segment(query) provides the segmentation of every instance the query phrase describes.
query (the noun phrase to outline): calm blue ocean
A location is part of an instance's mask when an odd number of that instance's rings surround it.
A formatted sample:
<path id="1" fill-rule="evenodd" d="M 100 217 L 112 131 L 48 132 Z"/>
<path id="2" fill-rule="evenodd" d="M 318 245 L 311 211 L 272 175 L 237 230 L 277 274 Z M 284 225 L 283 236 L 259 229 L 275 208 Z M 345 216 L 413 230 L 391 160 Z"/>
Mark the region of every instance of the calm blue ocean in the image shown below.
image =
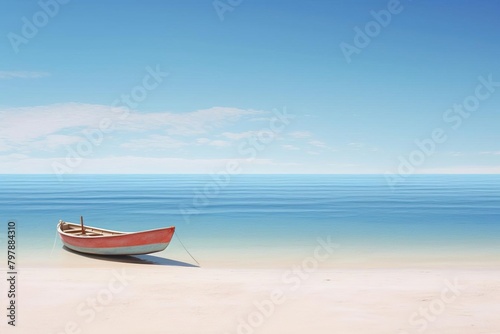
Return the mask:
<path id="1" fill-rule="evenodd" d="M 62 182 L 52 175 L 0 175 L 0 219 L 3 227 L 10 219 L 17 222 L 20 245 L 34 251 L 52 249 L 56 225 L 59 219 L 77 223 L 81 214 L 88 225 L 127 231 L 133 231 L 175 225 L 182 240 L 190 249 L 199 254 L 208 250 L 235 253 L 260 249 L 285 253 L 313 246 L 319 236 L 330 236 L 344 251 L 359 254 L 409 254 L 418 252 L 460 254 L 495 257 L 500 254 L 500 176 L 458 175 L 430 175 L 410 177 L 395 189 L 389 188 L 383 176 L 373 175 L 241 175 L 217 182 L 207 175 L 81 175 L 67 176 Z M 2 228 L 0 235 L 5 236 L 6 228 Z"/>

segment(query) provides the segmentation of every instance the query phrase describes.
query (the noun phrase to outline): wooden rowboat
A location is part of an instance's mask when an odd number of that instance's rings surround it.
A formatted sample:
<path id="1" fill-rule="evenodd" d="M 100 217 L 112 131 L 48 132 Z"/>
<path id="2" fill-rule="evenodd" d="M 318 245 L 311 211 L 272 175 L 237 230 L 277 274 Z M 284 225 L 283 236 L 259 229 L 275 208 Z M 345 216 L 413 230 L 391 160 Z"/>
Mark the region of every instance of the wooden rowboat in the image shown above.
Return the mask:
<path id="1" fill-rule="evenodd" d="M 134 255 L 145 254 L 163 251 L 169 244 L 173 236 L 175 230 L 174 226 L 158 229 L 135 232 L 123 232 L 107 230 L 83 225 L 83 216 L 80 225 L 60 220 L 57 229 L 62 241 L 66 247 L 79 252 L 100 255 Z"/>

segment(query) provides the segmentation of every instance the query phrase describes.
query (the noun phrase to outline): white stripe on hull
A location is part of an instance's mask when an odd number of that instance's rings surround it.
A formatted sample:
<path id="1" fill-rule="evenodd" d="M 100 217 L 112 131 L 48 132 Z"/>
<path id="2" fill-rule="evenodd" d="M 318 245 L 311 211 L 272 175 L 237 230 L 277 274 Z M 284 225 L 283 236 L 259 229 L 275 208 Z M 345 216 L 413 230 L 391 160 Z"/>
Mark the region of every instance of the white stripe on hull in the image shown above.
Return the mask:
<path id="1" fill-rule="evenodd" d="M 80 247 L 68 244 L 63 242 L 65 246 L 71 249 L 79 252 L 100 255 L 136 255 L 145 254 L 163 251 L 170 243 L 161 243 L 145 245 L 137 246 L 122 247 L 104 248 L 94 248 Z"/>

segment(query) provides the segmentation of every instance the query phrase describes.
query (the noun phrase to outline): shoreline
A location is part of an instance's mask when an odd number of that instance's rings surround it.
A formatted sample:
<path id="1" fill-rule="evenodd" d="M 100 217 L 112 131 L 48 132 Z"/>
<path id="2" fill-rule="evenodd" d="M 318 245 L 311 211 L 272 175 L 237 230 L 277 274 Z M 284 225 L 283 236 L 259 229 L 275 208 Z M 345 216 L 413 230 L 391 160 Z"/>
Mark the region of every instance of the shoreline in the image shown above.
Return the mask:
<path id="1" fill-rule="evenodd" d="M 500 268 L 500 254 L 495 251 L 486 252 L 482 251 L 471 252 L 465 250 L 459 253 L 443 252 L 438 250 L 432 251 L 407 251 L 396 254 L 385 251 L 378 252 L 366 250 L 356 252 L 339 249 L 332 249 L 330 253 L 316 253 L 317 248 L 306 248 L 289 252 L 285 249 L 276 252 L 263 250 L 257 252 L 253 250 L 205 249 L 189 250 L 203 268 L 228 269 L 285 269 L 291 266 L 302 265 L 326 270 L 345 269 L 426 269 L 465 269 Z M 164 251 L 147 255 L 125 256 L 96 256 L 88 254 L 82 254 L 63 248 L 59 245 L 52 249 L 38 249 L 20 248 L 18 254 L 18 268 L 37 268 L 46 267 L 55 268 L 78 267 L 111 267 L 122 264 L 140 265 L 177 266 L 197 266 L 196 262 L 176 243 L 170 246 Z"/>

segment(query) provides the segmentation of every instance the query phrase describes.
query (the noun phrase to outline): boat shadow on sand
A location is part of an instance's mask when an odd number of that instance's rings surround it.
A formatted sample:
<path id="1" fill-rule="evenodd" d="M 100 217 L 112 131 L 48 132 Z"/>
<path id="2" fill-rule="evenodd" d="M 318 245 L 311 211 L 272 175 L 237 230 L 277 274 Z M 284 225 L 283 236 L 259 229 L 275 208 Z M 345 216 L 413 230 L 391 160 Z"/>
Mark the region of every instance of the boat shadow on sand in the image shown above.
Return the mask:
<path id="1" fill-rule="evenodd" d="M 73 250 L 65 246 L 61 247 L 67 251 L 74 254 L 85 257 L 104 261 L 119 262 L 124 263 L 135 264 L 152 265 L 171 266 L 190 267 L 199 268 L 199 266 L 184 262 L 160 257 L 151 255 L 110 255 L 106 256 L 81 253 Z"/>

